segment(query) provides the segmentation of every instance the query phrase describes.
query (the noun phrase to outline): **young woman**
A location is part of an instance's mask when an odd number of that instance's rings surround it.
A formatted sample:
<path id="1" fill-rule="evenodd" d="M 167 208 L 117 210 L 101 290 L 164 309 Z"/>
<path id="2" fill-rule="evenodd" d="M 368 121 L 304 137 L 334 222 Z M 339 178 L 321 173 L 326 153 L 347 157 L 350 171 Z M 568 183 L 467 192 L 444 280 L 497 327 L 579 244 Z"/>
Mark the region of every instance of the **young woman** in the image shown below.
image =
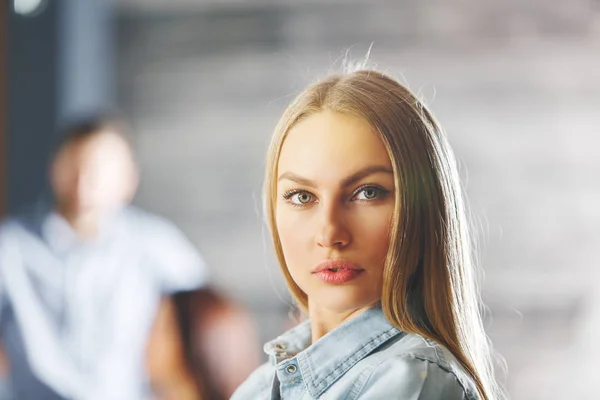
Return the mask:
<path id="1" fill-rule="evenodd" d="M 415 95 L 393 78 L 372 69 L 328 77 L 304 90 L 288 107 L 274 131 L 267 159 L 265 190 L 266 213 L 278 259 L 293 297 L 308 316 L 308 320 L 264 346 L 271 361 L 258 369 L 238 389 L 231 399 L 496 399 L 502 396 L 493 376 L 490 347 L 482 323 L 468 223 L 456 162 L 444 133 L 428 109 Z"/>

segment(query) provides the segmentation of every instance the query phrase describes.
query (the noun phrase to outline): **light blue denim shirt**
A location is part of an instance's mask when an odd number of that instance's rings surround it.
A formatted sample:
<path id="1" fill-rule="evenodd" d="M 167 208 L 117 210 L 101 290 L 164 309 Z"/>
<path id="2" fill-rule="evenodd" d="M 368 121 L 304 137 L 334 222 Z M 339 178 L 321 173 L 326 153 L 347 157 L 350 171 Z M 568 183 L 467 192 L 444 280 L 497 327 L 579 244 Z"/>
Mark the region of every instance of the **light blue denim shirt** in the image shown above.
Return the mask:
<path id="1" fill-rule="evenodd" d="M 265 352 L 269 355 L 270 361 L 255 371 L 233 394 L 231 400 L 259 400 L 263 399 L 298 400 L 318 399 L 405 400 L 456 400 L 460 399 L 473 400 L 479 399 L 473 382 L 450 352 L 443 347 L 420 336 L 403 332 L 392 326 L 386 319 L 380 307 L 376 306 L 364 312 L 330 332 L 311 345 L 311 332 L 310 321 L 305 322 L 265 345 Z"/>

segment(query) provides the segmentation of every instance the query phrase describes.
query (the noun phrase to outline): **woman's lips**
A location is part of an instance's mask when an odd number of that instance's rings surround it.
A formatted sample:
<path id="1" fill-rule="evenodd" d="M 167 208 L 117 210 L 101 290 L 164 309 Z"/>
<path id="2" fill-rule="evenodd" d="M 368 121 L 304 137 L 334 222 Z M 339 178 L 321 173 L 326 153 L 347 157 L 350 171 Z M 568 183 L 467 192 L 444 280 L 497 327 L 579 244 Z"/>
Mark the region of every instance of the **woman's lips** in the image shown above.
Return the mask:
<path id="1" fill-rule="evenodd" d="M 317 265 L 311 273 L 324 282 L 330 284 L 341 284 L 346 283 L 352 280 L 362 273 L 364 270 L 356 265 L 346 260 L 326 260 Z"/>

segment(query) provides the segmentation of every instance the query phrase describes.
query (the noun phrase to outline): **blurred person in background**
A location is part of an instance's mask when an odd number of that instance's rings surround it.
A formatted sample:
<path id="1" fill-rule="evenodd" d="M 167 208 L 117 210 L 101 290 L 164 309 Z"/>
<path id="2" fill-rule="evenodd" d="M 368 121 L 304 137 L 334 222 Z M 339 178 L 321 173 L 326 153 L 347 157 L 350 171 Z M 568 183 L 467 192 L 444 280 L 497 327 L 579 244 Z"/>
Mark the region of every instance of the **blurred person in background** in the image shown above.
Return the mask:
<path id="1" fill-rule="evenodd" d="M 24 214 L 7 219 L 0 226 L 0 332 L 10 367 L 9 375 L 15 398 L 22 400 L 83 399 L 146 400 L 150 392 L 144 363 L 146 343 L 162 294 L 201 287 L 207 280 L 207 270 L 199 252 L 172 223 L 129 205 L 137 189 L 138 172 L 123 120 L 110 116 L 95 116 L 74 124 L 66 130 L 51 162 L 50 178 L 53 201 L 41 201 Z"/>
<path id="2" fill-rule="evenodd" d="M 156 400 L 222 400 L 229 399 L 235 390 L 260 363 L 258 329 L 255 322 L 248 311 L 215 288 L 207 287 L 192 291 L 180 292 L 163 299 L 148 342 L 147 363 L 152 388 Z"/>
<path id="3" fill-rule="evenodd" d="M 293 297 L 310 319 L 264 345 L 270 360 L 251 375 L 231 397 L 236 400 L 280 399 L 294 400 L 314 398 L 355 399 L 496 400 L 502 396 L 493 374 L 492 352 L 482 324 L 468 224 L 457 165 L 444 133 L 427 107 L 396 79 L 375 70 L 362 70 L 330 76 L 308 87 L 291 102 L 276 126 L 267 157 L 264 201 L 277 257 Z"/>

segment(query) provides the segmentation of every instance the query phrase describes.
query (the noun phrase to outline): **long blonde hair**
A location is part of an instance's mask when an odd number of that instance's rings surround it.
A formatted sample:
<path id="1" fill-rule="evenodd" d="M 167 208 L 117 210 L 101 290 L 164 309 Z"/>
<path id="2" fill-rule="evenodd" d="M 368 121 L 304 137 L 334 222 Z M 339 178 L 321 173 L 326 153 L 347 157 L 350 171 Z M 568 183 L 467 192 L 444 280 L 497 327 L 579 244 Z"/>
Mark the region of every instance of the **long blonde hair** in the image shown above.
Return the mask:
<path id="1" fill-rule="evenodd" d="M 312 114 L 325 110 L 354 115 L 366 120 L 379 135 L 387 149 L 394 170 L 396 197 L 395 212 L 388 253 L 385 265 L 381 303 L 387 319 L 399 329 L 434 340 L 449 349 L 474 381 L 481 397 L 487 400 L 502 398 L 503 394 L 494 377 L 491 346 L 483 328 L 481 304 L 472 251 L 473 246 L 456 160 L 441 128 L 425 105 L 408 89 L 396 80 L 380 72 L 372 70 L 361 70 L 355 72 L 330 76 L 308 87 L 293 100 L 284 113 L 274 131 L 267 157 L 265 188 L 265 209 L 277 257 L 293 297 L 303 309 L 307 309 L 307 296 L 293 280 L 287 268 L 276 226 L 275 213 L 277 190 L 277 166 L 282 145 L 290 129 L 300 120 Z"/>

